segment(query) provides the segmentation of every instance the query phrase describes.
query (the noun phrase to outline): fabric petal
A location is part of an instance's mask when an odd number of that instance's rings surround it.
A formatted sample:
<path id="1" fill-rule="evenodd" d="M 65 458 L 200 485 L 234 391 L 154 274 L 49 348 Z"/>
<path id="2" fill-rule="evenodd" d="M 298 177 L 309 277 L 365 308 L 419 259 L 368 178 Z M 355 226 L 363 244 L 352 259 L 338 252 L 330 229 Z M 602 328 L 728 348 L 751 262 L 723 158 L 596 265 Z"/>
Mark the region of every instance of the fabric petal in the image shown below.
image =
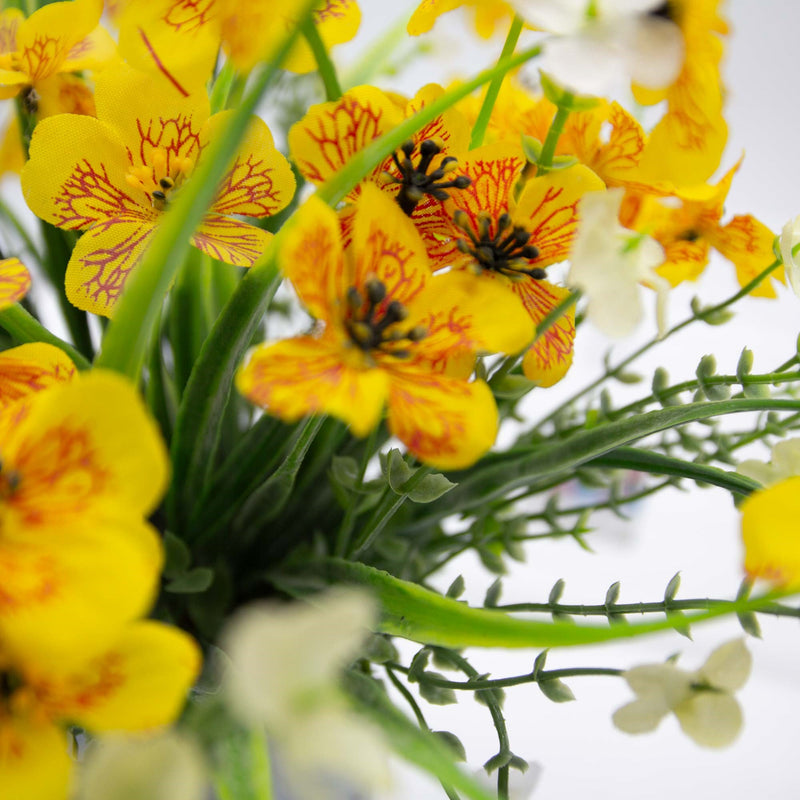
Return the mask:
<path id="1" fill-rule="evenodd" d="M 356 0 L 327 0 L 322 6 L 314 11 L 312 18 L 320 36 L 328 49 L 337 44 L 350 41 L 357 33 L 361 20 L 361 13 Z M 296 43 L 282 67 L 291 72 L 302 74 L 316 70 L 317 64 L 312 51 L 302 36 Z"/>
<path id="2" fill-rule="evenodd" d="M 14 258 L 0 260 L 0 309 L 10 306 L 24 298 L 30 288 L 31 280 L 29 272 L 19 259 Z"/>
<path id="3" fill-rule="evenodd" d="M 236 384 L 240 392 L 252 402 L 288 422 L 294 422 L 309 414 L 330 414 L 349 424 L 355 436 L 366 436 L 380 421 L 388 390 L 388 377 L 384 370 L 368 368 L 361 354 L 330 337 L 323 338 L 298 337 L 255 349 L 237 375 Z"/>
<path id="4" fill-rule="evenodd" d="M 613 724 L 619 729 L 630 734 L 637 734 L 650 732 L 656 729 L 669 710 L 661 704 L 650 700 L 637 699 L 617 709 L 612 717 Z"/>
<path id="5" fill-rule="evenodd" d="M 0 136 L 0 178 L 7 173 L 19 174 L 25 165 L 26 157 L 22 144 L 22 136 L 17 115 L 15 113 L 9 121 L 5 130 Z"/>
<path id="6" fill-rule="evenodd" d="M 4 717 L 0 719 L 0 785 L 8 798 L 45 798 L 49 800 L 66 800 L 70 792 L 70 776 L 72 764 L 67 752 L 67 735 L 50 722 L 30 717 L 18 716 Z"/>
<path id="7" fill-rule="evenodd" d="M 91 71 L 101 69 L 117 60 L 117 46 L 110 34 L 102 26 L 98 26 L 92 31 L 71 47 L 62 66 L 62 71 L 69 72 Z"/>
<path id="8" fill-rule="evenodd" d="M 39 96 L 37 118 L 41 119 L 58 114 L 79 114 L 95 116 L 95 106 L 93 93 L 85 81 L 80 77 L 70 74 L 59 73 L 37 82 L 36 90 Z"/>
<path id="9" fill-rule="evenodd" d="M 159 430 L 134 387 L 116 373 L 94 370 L 77 376 L 70 382 L 33 395 L 29 415 L 3 442 L 3 466 L 20 474 L 20 484 L 4 503 L 8 516 L 13 511 L 24 524 L 42 524 L 49 520 L 56 524 L 77 518 L 95 508 L 108 505 L 123 513 L 141 515 L 150 513 L 164 494 L 168 479 L 168 460 Z"/>
<path id="10" fill-rule="evenodd" d="M 286 158 L 275 148 L 273 138 L 266 124 L 260 118 L 253 116 L 230 167 L 222 179 L 214 202 L 210 209 L 210 213 L 224 215 L 237 214 L 254 217 L 263 217 L 273 215 L 287 206 L 293 197 L 296 186 L 294 175 Z M 201 134 L 201 140 L 214 141 L 223 130 L 233 112 L 222 112 L 209 118 Z"/>
<path id="11" fill-rule="evenodd" d="M 59 114 L 40 121 L 35 128 L 30 147 L 30 159 L 22 172 L 22 188 L 26 201 L 33 212 L 43 219 L 59 227 L 76 230 L 83 229 L 102 221 L 122 215 L 150 213 L 150 209 L 142 204 L 145 195 L 136 196 L 126 181 L 127 167 L 124 144 L 112 128 L 92 117 L 70 114 Z"/>
<path id="12" fill-rule="evenodd" d="M 192 245 L 213 258 L 235 266 L 251 267 L 264 252 L 273 236 L 270 232 L 235 218 L 213 214 L 207 214 L 191 238 Z"/>
<path id="13" fill-rule="evenodd" d="M 29 343 L 0 352 L 0 410 L 22 398 L 56 384 L 68 382 L 76 375 L 75 363 L 60 349 L 47 343 Z"/>
<path id="14" fill-rule="evenodd" d="M 742 713 L 738 703 L 732 695 L 723 692 L 701 691 L 693 694 L 691 698 L 678 706 L 674 710 L 682 729 L 693 741 L 702 746 L 712 748 L 726 747 L 733 743 L 739 734 L 743 723 Z"/>
<path id="15" fill-rule="evenodd" d="M 464 380 L 399 366 L 392 370 L 389 397 L 389 428 L 407 447 L 411 453 L 422 461 L 439 469 L 460 469 L 474 464 L 494 443 L 498 427 L 498 412 L 491 392 L 486 384 L 480 381 L 469 383 Z"/>
<path id="16" fill-rule="evenodd" d="M 752 668 L 752 657 L 743 640 L 739 638 L 723 644 L 716 648 L 710 655 L 699 671 L 702 677 L 713 687 L 731 692 L 742 688 L 746 682 Z"/>
<path id="17" fill-rule="evenodd" d="M 66 296 L 72 304 L 81 309 L 107 317 L 111 317 L 129 275 L 139 262 L 155 229 L 155 219 L 136 214 L 127 214 L 105 220 L 91 228 L 78 240 L 68 263 L 65 279 Z"/>

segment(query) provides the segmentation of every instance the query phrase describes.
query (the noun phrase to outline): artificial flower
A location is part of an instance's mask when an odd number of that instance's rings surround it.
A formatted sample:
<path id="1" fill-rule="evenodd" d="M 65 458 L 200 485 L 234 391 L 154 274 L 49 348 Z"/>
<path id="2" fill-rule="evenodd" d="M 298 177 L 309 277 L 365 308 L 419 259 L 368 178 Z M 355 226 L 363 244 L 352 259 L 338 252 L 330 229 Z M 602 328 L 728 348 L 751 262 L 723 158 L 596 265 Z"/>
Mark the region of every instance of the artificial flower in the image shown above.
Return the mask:
<path id="1" fill-rule="evenodd" d="M 441 87 L 431 84 L 422 88 L 410 101 L 399 104 L 395 98 L 375 87 L 361 86 L 350 90 L 337 100 L 312 106 L 304 117 L 290 129 L 288 139 L 291 156 L 305 179 L 318 186 L 337 173 L 361 150 L 426 105 L 437 99 L 443 92 Z M 406 214 L 422 213 L 432 199 L 446 197 L 448 192 L 464 188 L 469 183 L 458 168 L 458 159 L 465 156 L 469 142 L 469 126 L 459 111 L 450 108 L 419 130 L 394 154 L 385 158 L 365 177 L 364 182 L 374 183 L 393 196 Z M 347 197 L 351 203 L 359 196 L 360 184 Z"/>
<path id="2" fill-rule="evenodd" d="M 663 335 L 666 328 L 666 299 L 670 284 L 654 269 L 663 261 L 664 251 L 660 244 L 649 237 L 635 233 L 621 226 L 618 219 L 624 192 L 620 187 L 605 192 L 588 194 L 581 200 L 579 208 L 581 218 L 570 256 L 570 269 L 567 279 L 568 283 L 581 289 L 588 297 L 587 318 L 608 336 L 621 337 L 629 335 L 640 322 L 643 314 L 640 292 L 640 283 L 657 291 L 657 319 L 659 334 Z"/>
<path id="3" fill-rule="evenodd" d="M 164 556 L 156 531 L 144 521 L 163 495 L 167 481 L 167 457 L 159 435 L 134 388 L 116 374 L 94 371 L 23 397 L 0 412 L 0 650 L 23 663 L 70 662 L 106 645 L 122 624 L 144 613 L 151 605 Z"/>
<path id="4" fill-rule="evenodd" d="M 617 710 L 613 716 L 613 722 L 617 728 L 631 734 L 650 732 L 656 728 L 665 715 L 671 712 L 675 714 L 684 732 L 699 745 L 715 748 L 729 746 L 737 737 L 742 725 L 742 713 L 733 693 L 744 685 L 750 673 L 752 658 L 741 638 L 723 644 L 714 650 L 700 669 L 692 672 L 681 669 L 671 663 L 640 666 L 626 671 L 623 676 L 638 698 Z"/>
<path id="5" fill-rule="evenodd" d="M 64 383 L 72 380 L 76 373 L 75 365 L 61 349 L 46 343 L 37 342 L 25 344 L 0 352 L 0 411 L 24 397 L 47 388 L 55 384 Z"/>
<path id="6" fill-rule="evenodd" d="M 136 621 L 123 628 L 107 648 L 78 665 L 65 665 L 60 659 L 20 664 L 4 650 L 4 641 L 0 637 L 0 676 L 5 690 L 0 700 L 0 784 L 9 797 L 66 800 L 69 794 L 72 763 L 67 750 L 67 730 L 70 725 L 78 725 L 93 733 L 152 730 L 172 722 L 182 710 L 188 690 L 199 673 L 200 649 L 184 631 L 153 621 Z"/>
<path id="7" fill-rule="evenodd" d="M 780 237 L 780 251 L 786 276 L 792 289 L 796 294 L 800 295 L 800 265 L 795 258 L 795 249 L 800 242 L 800 215 L 786 223 L 782 229 Z"/>
<path id="8" fill-rule="evenodd" d="M 665 262 L 657 270 L 673 287 L 686 280 L 696 280 L 708 264 L 710 248 L 714 248 L 734 264 L 739 285 L 745 286 L 774 261 L 773 243 L 774 235 L 765 225 L 751 215 L 738 215 L 725 225 L 721 224 L 726 199 L 734 176 L 741 164 L 741 160 L 714 186 L 701 185 L 676 189 L 677 204 L 670 200 L 664 201 L 653 196 L 644 196 L 639 199 L 639 209 L 630 215 L 630 226 L 650 235 L 663 245 L 665 252 Z M 778 269 L 750 293 L 754 296 L 775 297 L 775 290 L 771 278 L 783 281 L 783 270 Z"/>
<path id="9" fill-rule="evenodd" d="M 515 352 L 526 344 L 528 333 L 523 312 L 505 302 L 499 286 L 475 296 L 463 280 L 464 272 L 433 278 L 422 242 L 414 226 L 390 198 L 373 185 L 365 185 L 355 208 L 351 246 L 344 250 L 337 214 L 313 197 L 299 214 L 281 253 L 282 268 L 311 314 L 323 324 L 317 332 L 254 349 L 236 377 L 239 390 L 251 401 L 289 422 L 311 413 L 327 413 L 346 421 L 357 436 L 364 436 L 377 425 L 387 404 L 389 429 L 420 459 L 437 467 L 455 469 L 471 464 L 492 445 L 496 434 L 497 411 L 489 388 L 481 381 L 467 382 L 476 351 Z"/>
<path id="10" fill-rule="evenodd" d="M 205 94 L 182 98 L 167 85 L 127 68 L 102 72 L 96 83 L 97 119 L 69 114 L 47 119 L 37 125 L 30 147 L 30 159 L 22 174 L 23 193 L 31 209 L 43 219 L 65 229 L 86 231 L 73 250 L 66 272 L 66 296 L 76 307 L 110 317 L 131 271 L 135 268 L 162 216 L 210 142 L 224 127 L 228 111 L 209 117 L 209 103 Z M 251 266 L 262 253 L 272 234 L 239 219 L 239 215 L 257 217 L 270 216 L 288 205 L 296 185 L 288 162 L 276 149 L 266 124 L 254 116 L 248 131 L 220 184 L 215 198 L 191 240 L 193 245 L 213 258 L 239 266 Z"/>
<path id="11" fill-rule="evenodd" d="M 0 259 L 0 310 L 12 305 L 24 298 L 30 287 L 31 281 L 29 272 L 23 264 L 16 258 Z"/>
<path id="12" fill-rule="evenodd" d="M 509 23 L 513 17 L 514 11 L 510 4 L 504 0 L 422 0 L 410 18 L 407 27 L 408 33 L 413 36 L 421 35 L 430 31 L 439 16 L 459 8 L 469 9 L 472 13 L 475 31 L 483 38 L 488 39 L 494 34 L 500 23 Z"/>
<path id="13" fill-rule="evenodd" d="M 203 90 L 214 69 L 221 45 L 240 71 L 249 71 L 294 27 L 303 4 L 300 0 L 275 0 L 269 3 L 248 3 L 241 0 L 205 0 L 198 2 L 167 0 L 125 0 L 116 10 L 115 16 L 120 32 L 120 52 L 131 65 L 143 71 L 162 76 L 183 96 Z M 320 0 L 311 17 L 322 40 L 328 48 L 354 38 L 360 23 L 360 11 L 356 0 Z M 306 40 L 300 36 L 282 67 L 303 74 L 316 68 L 316 62 Z"/>
<path id="14" fill-rule="evenodd" d="M 293 770 L 295 782 L 307 787 L 302 796 L 318 791 L 325 781 L 334 778 L 362 789 L 385 790 L 387 782 L 386 748 L 377 732 L 351 711 L 338 685 L 340 673 L 357 655 L 376 619 L 376 608 L 370 597 L 355 589 L 339 589 L 313 599 L 313 605 L 252 605 L 241 610 L 229 623 L 223 635 L 223 649 L 230 658 L 231 666 L 227 676 L 227 697 L 232 712 L 247 726 L 265 726 Z"/>
<path id="15" fill-rule="evenodd" d="M 459 273 L 476 296 L 500 288 L 507 294 L 506 307 L 521 307 L 527 315 L 529 338 L 533 339 L 535 328 L 568 294 L 566 290 L 547 281 L 545 267 L 567 258 L 578 220 L 577 203 L 586 193 L 603 189 L 602 181 L 582 164 L 532 178 L 525 182 L 518 196 L 514 193 L 527 162 L 518 147 L 498 144 L 471 150 L 460 169 L 470 180 L 470 185 L 442 202 L 436 201 L 414 216 L 435 270 L 450 268 Z M 525 354 L 522 366 L 526 376 L 544 387 L 561 379 L 571 365 L 574 334 L 574 313 L 570 310 L 559 318 Z"/>
<path id="16" fill-rule="evenodd" d="M 135 736 L 116 734 L 105 735 L 92 742 L 78 773 L 80 800 L 185 800 L 202 800 L 207 797 L 207 777 L 201 753 L 192 741 L 174 731 Z"/>

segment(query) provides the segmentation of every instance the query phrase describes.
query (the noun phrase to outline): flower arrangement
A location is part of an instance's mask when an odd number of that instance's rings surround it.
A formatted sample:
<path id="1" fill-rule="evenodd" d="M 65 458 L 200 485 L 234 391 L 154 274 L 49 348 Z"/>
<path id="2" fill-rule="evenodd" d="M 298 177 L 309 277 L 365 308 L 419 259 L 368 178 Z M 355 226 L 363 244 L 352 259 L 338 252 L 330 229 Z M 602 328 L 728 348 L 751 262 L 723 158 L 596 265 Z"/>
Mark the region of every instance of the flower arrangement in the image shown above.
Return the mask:
<path id="1" fill-rule="evenodd" d="M 395 756 L 438 782 L 435 797 L 521 799 L 529 763 L 515 749 L 506 716 L 519 685 L 537 686 L 545 703 L 574 700 L 573 684 L 589 675 L 627 688 L 627 698 L 605 721 L 628 734 L 651 733 L 669 716 L 701 747 L 726 748 L 743 729 L 743 703 L 734 697 L 752 671 L 748 643 L 765 617 L 799 617 L 789 597 L 800 588 L 798 348 L 778 340 L 773 368 L 759 373 L 747 347 L 729 375 L 705 354 L 689 380 L 673 381 L 660 365 L 642 389 L 643 359 L 683 330 L 731 325 L 733 307 L 767 306 L 799 284 L 800 217 L 778 232 L 726 201 L 746 162 L 729 159 L 722 57 L 730 35 L 721 0 L 424 0 L 345 76 L 333 48 L 357 37 L 362 13 L 356 0 L 116 0 L 19 0 L 0 10 L 0 97 L 9 101 L 0 164 L 5 175 L 0 202 L 0 785 L 9 797 L 37 800 L 167 800 L 389 797 Z M 503 577 L 513 564 L 532 561 L 543 541 L 598 549 L 601 513 L 629 514 L 646 497 L 700 485 L 730 499 L 741 521 L 729 548 L 743 548 L 740 580 L 722 597 L 679 598 L 679 574 L 647 601 L 623 603 L 618 581 L 601 597 L 564 601 L 565 584 L 528 583 L 525 597 L 505 602 Z M 401 95 L 385 82 L 404 46 L 438 68 L 422 44 L 457 14 L 478 37 L 506 36 L 488 67 L 447 86 L 429 82 Z M 657 633 L 688 636 L 719 617 L 736 621 L 737 638 L 715 642 L 701 667 L 647 659 L 645 645 Z M 497 737 L 496 751 L 475 754 L 482 773 L 466 768 L 462 730 L 433 730 L 439 709 L 468 695 L 482 705 Z M 714 252 L 733 265 L 737 289 L 721 301 L 696 298 L 681 312 L 676 287 L 699 279 Z M 576 350 L 613 339 L 628 343 L 649 326 L 651 337 L 624 357 L 610 356 L 590 375 L 572 359 Z M 485 648 L 532 652 L 530 670 L 501 677 L 481 667 Z M 627 640 L 632 660 L 609 667 L 599 644 Z M 603 666 L 570 661 L 578 646 Z M 473 556 L 481 572 L 452 572 Z"/>

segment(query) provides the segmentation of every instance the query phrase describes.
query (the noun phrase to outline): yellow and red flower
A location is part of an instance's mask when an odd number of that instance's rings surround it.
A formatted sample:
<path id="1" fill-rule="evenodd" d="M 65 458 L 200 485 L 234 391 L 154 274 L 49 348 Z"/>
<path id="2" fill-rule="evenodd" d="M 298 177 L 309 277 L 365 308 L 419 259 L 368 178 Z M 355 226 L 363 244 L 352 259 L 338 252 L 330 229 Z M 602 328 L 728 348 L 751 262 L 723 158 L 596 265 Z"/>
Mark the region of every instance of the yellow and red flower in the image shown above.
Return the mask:
<path id="1" fill-rule="evenodd" d="M 493 444 L 499 419 L 491 393 L 483 381 L 468 382 L 476 350 L 514 352 L 526 345 L 528 334 L 524 313 L 506 302 L 500 287 L 472 296 L 462 273 L 432 277 L 422 241 L 412 222 L 378 188 L 366 184 L 356 205 L 350 248 L 344 250 L 338 218 L 333 210 L 312 198 L 300 212 L 281 254 L 282 266 L 309 312 L 321 323 L 317 332 L 257 348 L 237 376 L 238 389 L 250 400 L 289 422 L 314 413 L 327 413 L 346 421 L 356 435 L 363 436 L 377 425 L 387 404 L 389 429 L 421 460 L 444 469 L 467 467 Z"/>
<path id="2" fill-rule="evenodd" d="M 61 349 L 45 343 L 28 343 L 0 352 L 0 411 L 26 396 L 43 390 L 54 385 L 71 381 L 76 373 L 75 365 Z"/>
<path id="3" fill-rule="evenodd" d="M 79 308 L 110 317 L 130 273 L 140 259 L 162 215 L 224 123 L 227 111 L 210 117 L 208 99 L 204 94 L 181 98 L 166 84 L 154 83 L 150 76 L 126 68 L 102 73 L 97 82 L 98 118 L 62 114 L 38 124 L 31 143 L 30 159 L 22 174 L 23 192 L 32 211 L 58 227 L 85 232 L 74 249 L 65 274 L 67 298 Z M 286 207 L 294 193 L 295 181 L 287 161 L 276 149 L 266 124 L 254 116 L 250 128 L 219 185 L 215 199 L 192 238 L 192 244 L 213 258 L 239 266 L 253 266 L 272 235 L 239 219 L 237 215 L 266 217 Z"/>
<path id="4" fill-rule="evenodd" d="M 441 15 L 459 8 L 468 8 L 472 13 L 475 30 L 483 38 L 490 38 L 495 32 L 499 24 L 504 23 L 509 24 L 514 15 L 514 10 L 505 0 L 422 0 L 410 18 L 407 28 L 409 35 L 416 36 L 428 32 Z"/>
<path id="5" fill-rule="evenodd" d="M 0 310 L 12 305 L 24 298 L 30 288 L 31 280 L 28 270 L 17 258 L 0 259 Z"/>
<path id="6" fill-rule="evenodd" d="M 602 181 L 587 167 L 578 165 L 530 179 L 523 186 L 517 198 L 515 191 L 527 162 L 519 149 L 510 145 L 496 144 L 472 150 L 460 168 L 471 181 L 467 188 L 450 196 L 446 201 L 433 203 L 415 218 L 435 270 L 453 267 L 471 285 L 470 291 L 479 296 L 491 285 L 502 289 L 508 296 L 506 307 L 516 305 L 524 309 L 528 317 L 529 340 L 533 339 L 536 326 L 567 296 L 568 291 L 547 281 L 544 267 L 568 258 L 578 219 L 578 202 L 585 193 L 604 189 Z M 564 314 L 526 353 L 522 364 L 526 376 L 543 386 L 549 386 L 561 379 L 571 365 L 574 334 L 574 311 Z"/>

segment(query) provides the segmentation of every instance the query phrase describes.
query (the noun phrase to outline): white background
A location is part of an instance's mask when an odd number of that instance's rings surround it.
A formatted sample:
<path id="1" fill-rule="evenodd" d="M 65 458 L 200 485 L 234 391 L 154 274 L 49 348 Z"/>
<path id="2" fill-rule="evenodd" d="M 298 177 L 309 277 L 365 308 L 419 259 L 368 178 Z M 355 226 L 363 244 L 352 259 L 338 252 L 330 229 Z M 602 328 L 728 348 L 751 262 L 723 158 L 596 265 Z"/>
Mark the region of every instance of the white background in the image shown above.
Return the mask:
<path id="1" fill-rule="evenodd" d="M 510 690 L 505 708 L 513 750 L 543 767 L 534 800 L 584 800 L 589 797 L 641 800 L 712 797 L 773 799 L 797 796 L 796 748 L 800 733 L 800 626 L 796 621 L 761 618 L 764 640 L 747 639 L 754 658 L 753 676 L 739 695 L 746 719 L 744 732 L 735 745 L 724 751 L 702 750 L 681 733 L 675 718 L 666 719 L 655 733 L 633 738 L 614 729 L 610 715 L 632 695 L 618 678 L 574 678 L 569 681 L 578 702 L 555 705 L 531 685 Z M 732 597 L 742 576 L 737 512 L 723 490 L 692 488 L 690 492 L 667 491 L 646 503 L 628 524 L 611 516 L 589 539 L 595 553 L 583 552 L 573 541 L 537 542 L 505 582 L 503 601 L 544 600 L 556 578 L 566 580 L 565 602 L 601 603 L 609 583 L 622 581 L 621 602 L 658 600 L 672 574 L 682 571 L 680 597 Z M 800 95 L 797 91 L 800 6 L 788 0 L 731 0 L 724 9 L 732 27 L 724 64 L 730 136 L 720 175 L 746 150 L 746 157 L 729 195 L 724 221 L 736 213 L 752 213 L 775 231 L 800 211 Z M 731 373 L 745 344 L 756 352 L 755 370 L 767 371 L 792 355 L 800 325 L 800 300 L 784 289 L 778 301 L 754 299 L 738 305 L 736 319 L 723 328 L 694 327 L 660 346 L 642 368 L 648 382 L 629 391 L 631 398 L 646 394 L 654 365 L 665 365 L 675 381 L 691 377 L 701 355 L 714 352 L 721 372 Z M 467 77 L 494 62 L 502 45 L 502 37 L 477 48 L 460 10 L 441 18 L 425 40 L 433 54 L 407 59 L 407 69 L 384 84 L 411 93 L 426 82 Z M 621 667 L 662 660 L 678 650 L 685 668 L 697 668 L 716 645 L 742 633 L 734 622 L 717 622 L 693 629 L 693 643 L 672 632 L 627 644 L 550 652 L 548 668 L 583 665 Z M 486 709 L 467 697 L 460 705 L 430 709 L 431 727 L 455 731 L 467 746 L 470 767 L 476 768 L 496 752 L 496 737 Z M 532 420 L 596 376 L 608 342 L 585 326 L 577 341 L 575 366 L 558 388 L 532 393 L 527 409 Z M 718 257 L 699 282 L 672 294 L 669 319 L 683 320 L 693 293 L 710 303 L 737 290 L 732 265 Z M 406 18 L 416 3 L 361 0 L 364 21 L 357 41 L 336 51 L 343 65 L 395 21 Z M 477 669 L 497 677 L 528 672 L 536 653 L 475 652 L 469 654 Z M 492 579 L 473 561 L 463 560 L 441 578 L 443 588 L 461 571 L 466 577 L 470 602 L 479 603 Z M 443 797 L 440 787 L 403 774 L 391 799 Z M 652 317 L 641 329 L 641 342 L 653 334 Z M 632 350 L 636 342 L 615 346 L 617 356 Z"/>

